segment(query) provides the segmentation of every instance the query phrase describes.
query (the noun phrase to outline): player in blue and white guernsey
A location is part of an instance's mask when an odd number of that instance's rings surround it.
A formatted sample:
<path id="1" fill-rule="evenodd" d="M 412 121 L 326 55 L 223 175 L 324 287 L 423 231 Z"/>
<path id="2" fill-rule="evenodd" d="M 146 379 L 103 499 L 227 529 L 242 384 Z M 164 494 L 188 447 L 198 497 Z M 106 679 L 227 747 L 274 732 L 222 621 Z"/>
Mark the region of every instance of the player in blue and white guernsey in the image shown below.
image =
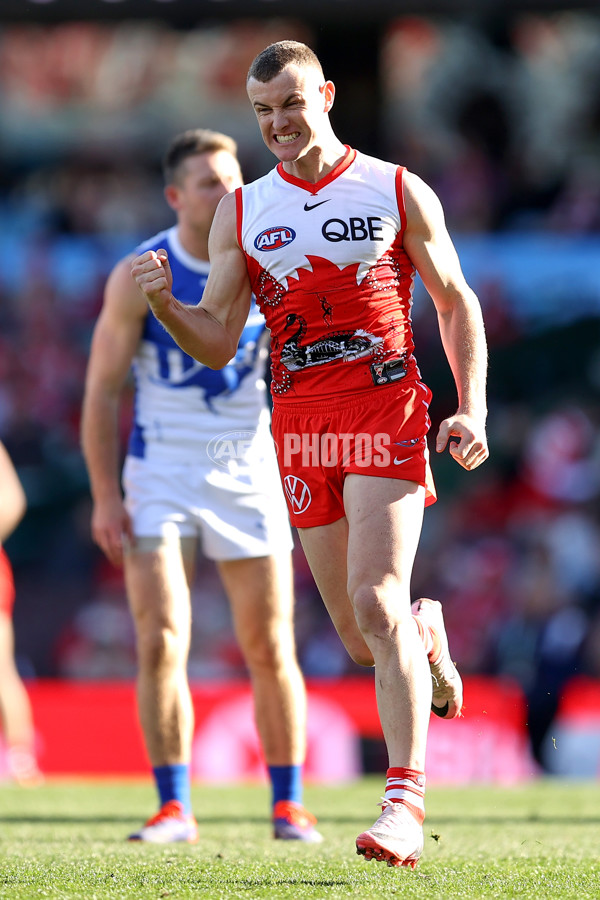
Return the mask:
<path id="1" fill-rule="evenodd" d="M 206 444 L 215 438 L 215 426 L 223 432 L 256 432 L 258 423 L 261 438 L 269 431 L 270 414 L 266 405 L 264 376 L 268 341 L 264 318 L 253 302 L 235 358 L 218 372 L 199 363 L 183 352 L 153 316 L 147 314 L 133 362 L 135 381 L 135 420 L 129 443 L 129 453 L 132 457 L 164 462 L 189 461 L 191 453 L 206 456 Z M 196 258 L 185 249 L 180 240 L 176 225 L 137 247 L 139 253 L 151 249 L 168 248 L 183 302 L 195 305 L 201 296 L 208 276 L 209 263 Z M 232 450 L 231 445 L 226 442 L 223 448 Z"/>
<path id="2" fill-rule="evenodd" d="M 306 740 L 306 696 L 294 643 L 290 525 L 277 471 L 264 378 L 269 339 L 264 320 L 253 302 L 234 357 L 217 372 L 185 354 L 149 311 L 146 300 L 131 277 L 131 257 L 118 262 L 107 282 L 103 307 L 94 331 L 86 381 L 82 421 L 82 443 L 93 495 L 92 534 L 111 563 L 124 566 L 127 591 L 137 637 L 139 714 L 159 796 L 159 810 L 129 839 L 161 843 L 198 840 L 198 829 L 190 804 L 190 765 L 194 720 L 186 669 L 190 642 L 191 612 L 190 593 L 198 541 L 205 555 L 216 563 L 231 606 L 234 627 L 249 670 L 254 696 L 256 721 L 272 785 L 274 837 L 319 842 L 314 817 L 302 807 L 302 771 Z M 140 245 L 132 255 L 154 249 L 167 248 L 179 297 L 190 306 L 198 304 L 208 277 L 208 234 L 219 199 L 243 183 L 234 140 L 208 130 L 194 130 L 175 137 L 165 156 L 165 198 L 177 216 L 177 224 Z M 121 483 L 119 476 L 119 410 L 122 393 L 132 366 L 135 380 L 134 418 Z"/>

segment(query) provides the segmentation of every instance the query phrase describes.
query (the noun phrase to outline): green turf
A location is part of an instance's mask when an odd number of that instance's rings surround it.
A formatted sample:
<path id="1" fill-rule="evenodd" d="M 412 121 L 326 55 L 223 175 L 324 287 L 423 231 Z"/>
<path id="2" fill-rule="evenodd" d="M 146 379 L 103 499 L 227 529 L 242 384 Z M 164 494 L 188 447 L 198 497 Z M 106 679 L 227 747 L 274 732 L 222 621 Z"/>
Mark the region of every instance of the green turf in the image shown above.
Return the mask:
<path id="1" fill-rule="evenodd" d="M 123 838 L 154 810 L 154 791 L 147 782 L 55 781 L 37 789 L 25 790 L 0 784 L 0 898 L 26 898 L 171 898 L 337 898 L 353 896 L 359 900 L 388 896 L 418 898 L 550 898 L 600 898 L 600 788 L 598 784 L 542 781 L 523 788 L 433 788 L 428 789 L 425 851 L 417 870 L 395 869 L 354 855 L 354 837 L 377 818 L 382 777 L 369 777 L 345 787 L 306 787 L 305 802 L 318 816 L 325 843 L 317 846 L 272 841 L 267 816 L 267 787 L 251 786 L 220 788 L 194 787 L 194 803 L 202 838 L 197 845 L 150 846 L 125 842 Z"/>

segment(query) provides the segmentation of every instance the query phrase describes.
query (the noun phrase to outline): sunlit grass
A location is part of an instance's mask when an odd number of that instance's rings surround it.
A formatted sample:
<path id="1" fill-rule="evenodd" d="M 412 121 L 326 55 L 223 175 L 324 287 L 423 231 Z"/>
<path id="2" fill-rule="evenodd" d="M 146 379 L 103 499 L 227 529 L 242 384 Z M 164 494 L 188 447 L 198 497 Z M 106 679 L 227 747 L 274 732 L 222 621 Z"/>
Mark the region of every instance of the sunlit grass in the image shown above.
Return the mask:
<path id="1" fill-rule="evenodd" d="M 321 846 L 272 841 L 268 817 L 268 791 L 264 786 L 194 787 L 194 807 L 202 835 L 197 845 L 152 846 L 126 842 L 123 838 L 155 810 L 155 794 L 148 782 L 55 781 L 37 789 L 23 790 L 7 785 L 0 786 L 0 898 L 23 898 L 187 898 L 381 898 L 389 894 L 414 898 L 595 898 L 600 898 L 600 789 L 597 784 L 542 781 L 522 787 L 432 788 L 428 790 L 425 851 L 417 870 L 393 869 L 354 855 L 354 838 L 376 819 L 383 777 L 368 777 L 345 787 L 308 786 L 305 795 L 306 804 L 317 816 L 325 841 Z"/>

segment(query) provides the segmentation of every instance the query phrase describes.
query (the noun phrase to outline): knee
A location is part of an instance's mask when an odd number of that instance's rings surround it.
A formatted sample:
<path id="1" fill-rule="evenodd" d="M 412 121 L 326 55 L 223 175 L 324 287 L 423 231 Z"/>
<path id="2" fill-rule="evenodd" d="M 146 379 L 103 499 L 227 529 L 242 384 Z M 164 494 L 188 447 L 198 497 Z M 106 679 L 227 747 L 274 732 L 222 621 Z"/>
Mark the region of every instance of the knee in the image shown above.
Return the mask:
<path id="1" fill-rule="evenodd" d="M 403 604 L 401 588 L 397 581 L 390 581 L 386 583 L 375 584 L 363 583 L 355 586 L 350 596 L 352 601 L 355 616 L 359 629 L 363 635 L 374 634 L 381 636 L 388 636 L 393 632 L 402 627 L 404 619 L 403 611 L 405 606 L 409 610 L 408 604 Z"/>
<path id="2" fill-rule="evenodd" d="M 380 587 L 369 583 L 360 583 L 351 587 L 349 594 L 358 626 L 362 634 L 376 632 L 380 630 L 385 617 L 384 609 L 386 605 L 384 596 Z"/>
<path id="3" fill-rule="evenodd" d="M 186 650 L 184 639 L 174 628 L 167 624 L 157 625 L 138 628 L 137 642 L 138 662 L 142 668 L 155 672 L 173 669 L 185 662 Z"/>
<path id="4" fill-rule="evenodd" d="M 242 651 L 246 664 L 251 672 L 266 672 L 275 673 L 288 663 L 295 664 L 296 660 L 296 651 L 293 630 L 284 623 L 279 624 L 270 628 L 259 622 L 251 628 L 246 628 L 243 634 L 239 638 Z"/>

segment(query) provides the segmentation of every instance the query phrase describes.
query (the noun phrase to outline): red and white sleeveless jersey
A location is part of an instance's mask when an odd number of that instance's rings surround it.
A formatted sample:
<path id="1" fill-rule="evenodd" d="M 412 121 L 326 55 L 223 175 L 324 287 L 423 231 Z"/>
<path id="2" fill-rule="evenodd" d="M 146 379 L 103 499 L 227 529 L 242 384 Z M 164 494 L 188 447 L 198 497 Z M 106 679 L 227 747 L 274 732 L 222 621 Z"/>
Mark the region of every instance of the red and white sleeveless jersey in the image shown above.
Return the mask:
<path id="1" fill-rule="evenodd" d="M 402 245 L 405 220 L 402 183 L 403 168 L 362 154 L 348 147 L 344 158 L 334 170 L 314 185 L 286 173 L 281 164 L 264 176 L 236 191 L 238 240 L 246 258 L 251 285 L 271 333 L 272 359 L 272 391 L 275 402 L 323 399 L 367 390 L 399 380 L 418 378 L 411 324 L 412 293 L 415 270 Z"/>

